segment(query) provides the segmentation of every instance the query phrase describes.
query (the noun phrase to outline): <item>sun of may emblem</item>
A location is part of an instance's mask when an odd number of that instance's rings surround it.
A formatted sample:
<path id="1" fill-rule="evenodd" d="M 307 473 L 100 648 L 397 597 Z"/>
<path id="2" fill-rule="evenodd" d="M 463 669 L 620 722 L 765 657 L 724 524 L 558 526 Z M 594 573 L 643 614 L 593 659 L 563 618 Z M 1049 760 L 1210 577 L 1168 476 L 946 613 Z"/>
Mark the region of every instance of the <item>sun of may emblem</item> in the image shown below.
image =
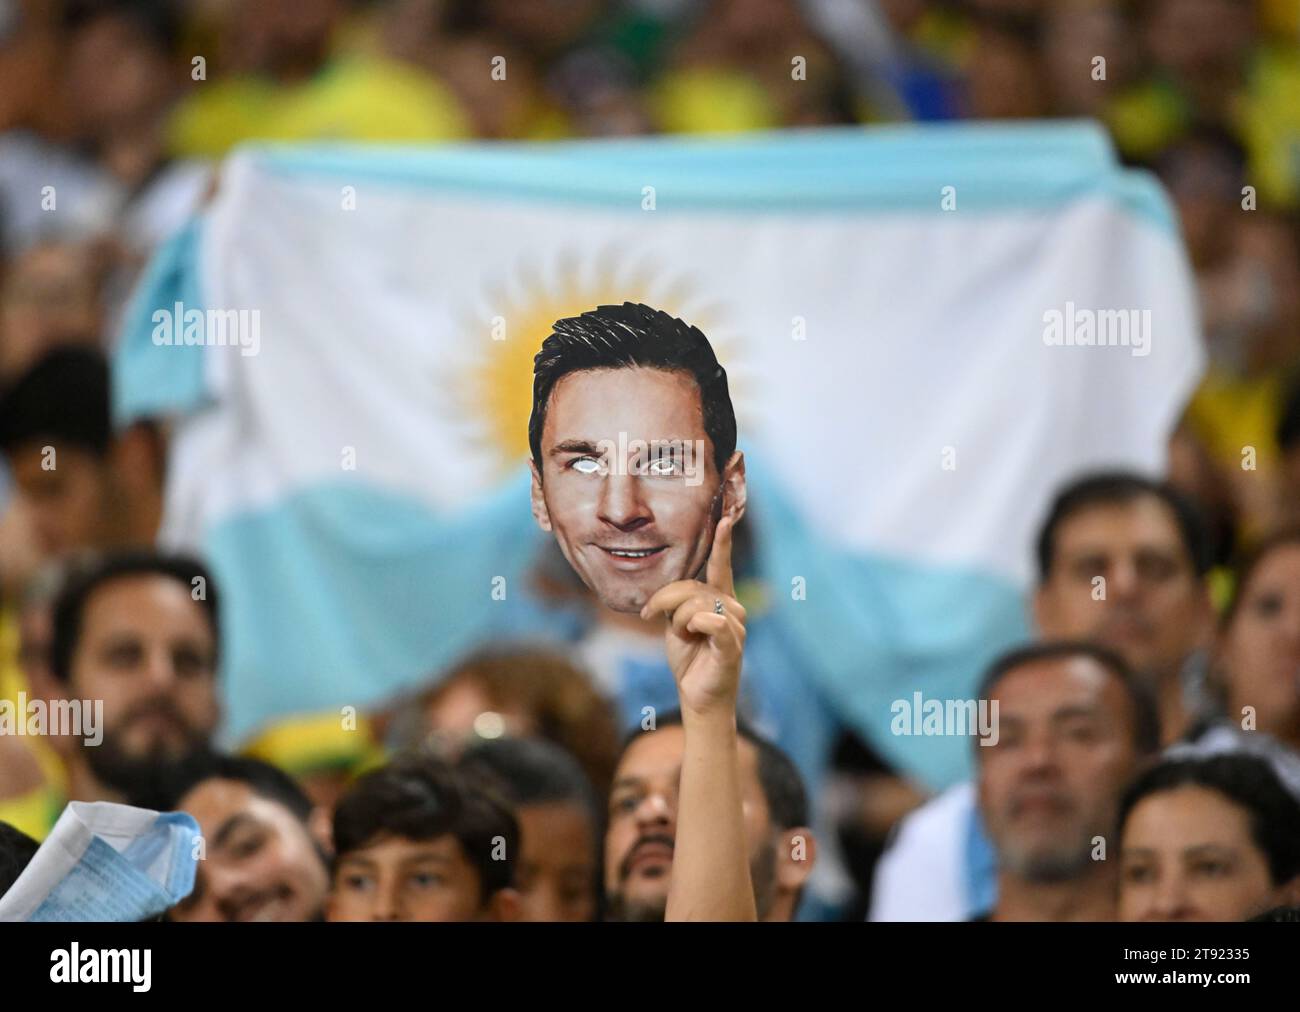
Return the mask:
<path id="1" fill-rule="evenodd" d="M 520 261 L 505 279 L 484 286 L 482 297 L 474 307 L 462 310 L 457 321 L 459 362 L 445 374 L 448 386 L 437 401 L 468 428 L 481 450 L 494 456 L 504 473 L 528 458 L 527 427 L 532 405 L 533 359 L 557 319 L 578 315 L 599 305 L 641 301 L 697 325 L 707 335 L 730 374 L 734 343 L 724 331 L 720 309 L 701 297 L 688 278 L 676 276 L 649 258 L 608 251 L 581 255 L 569 250 Z"/>

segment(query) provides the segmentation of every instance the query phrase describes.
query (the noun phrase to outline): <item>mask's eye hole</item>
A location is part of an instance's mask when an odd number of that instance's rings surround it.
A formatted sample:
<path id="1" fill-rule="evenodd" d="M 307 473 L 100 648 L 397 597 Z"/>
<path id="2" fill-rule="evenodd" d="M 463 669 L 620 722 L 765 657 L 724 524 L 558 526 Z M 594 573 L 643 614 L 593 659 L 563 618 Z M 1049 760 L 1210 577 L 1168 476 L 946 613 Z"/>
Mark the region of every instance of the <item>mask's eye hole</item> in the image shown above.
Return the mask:
<path id="1" fill-rule="evenodd" d="M 599 462 L 590 457 L 581 457 L 574 460 L 569 464 L 570 468 L 579 473 L 586 475 L 595 474 L 600 470 Z"/>
<path id="2" fill-rule="evenodd" d="M 676 461 L 670 457 L 660 457 L 650 461 L 648 468 L 648 474 L 659 476 L 670 476 L 677 473 Z"/>

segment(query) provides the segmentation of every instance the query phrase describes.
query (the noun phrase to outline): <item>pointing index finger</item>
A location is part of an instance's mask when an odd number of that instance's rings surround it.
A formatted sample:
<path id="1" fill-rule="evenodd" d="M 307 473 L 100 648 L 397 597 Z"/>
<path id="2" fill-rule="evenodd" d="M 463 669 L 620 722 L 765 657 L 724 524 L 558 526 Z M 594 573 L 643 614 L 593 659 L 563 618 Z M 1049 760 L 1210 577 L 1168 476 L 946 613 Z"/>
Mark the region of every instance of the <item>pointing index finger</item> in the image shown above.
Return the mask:
<path id="1" fill-rule="evenodd" d="M 734 521 L 729 515 L 721 519 L 716 526 L 714 540 L 708 561 L 706 574 L 708 584 L 734 597 L 734 583 L 731 563 Z"/>

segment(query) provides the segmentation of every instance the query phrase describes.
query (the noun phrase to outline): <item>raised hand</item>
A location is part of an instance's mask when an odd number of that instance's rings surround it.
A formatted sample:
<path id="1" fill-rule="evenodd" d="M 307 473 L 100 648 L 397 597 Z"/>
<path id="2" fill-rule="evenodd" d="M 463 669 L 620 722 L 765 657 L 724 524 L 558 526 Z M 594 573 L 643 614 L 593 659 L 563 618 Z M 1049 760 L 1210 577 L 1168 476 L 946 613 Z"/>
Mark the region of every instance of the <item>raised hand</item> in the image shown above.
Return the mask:
<path id="1" fill-rule="evenodd" d="M 735 714 L 745 634 L 745 610 L 735 598 L 731 560 L 734 520 L 725 516 L 718 523 L 706 569 L 706 582 L 687 580 L 673 582 L 658 590 L 645 605 L 641 613 L 644 620 L 658 612 L 666 615 L 665 642 L 668 661 L 677 683 L 683 714 L 705 715 L 717 712 Z"/>

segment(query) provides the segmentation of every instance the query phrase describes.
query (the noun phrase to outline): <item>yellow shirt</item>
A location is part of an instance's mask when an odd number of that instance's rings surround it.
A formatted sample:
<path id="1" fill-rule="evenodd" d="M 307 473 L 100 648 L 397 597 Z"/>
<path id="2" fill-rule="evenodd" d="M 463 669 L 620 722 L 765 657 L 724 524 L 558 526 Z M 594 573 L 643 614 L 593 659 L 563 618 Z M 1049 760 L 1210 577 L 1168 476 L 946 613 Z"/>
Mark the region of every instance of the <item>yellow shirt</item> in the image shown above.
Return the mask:
<path id="1" fill-rule="evenodd" d="M 45 780 L 41 785 L 24 794 L 0 799 L 0 822 L 5 822 L 39 841 L 47 835 L 65 805 L 66 775 L 56 753 L 40 738 L 23 737 L 21 742 L 34 756 L 41 768 Z M 27 685 L 19 661 L 19 640 L 16 609 L 0 605 L 0 699 L 17 706 L 19 694 L 27 692 Z"/>
<path id="2" fill-rule="evenodd" d="M 1261 45 L 1253 56 L 1242 91 L 1231 99 L 1232 126 L 1246 149 L 1248 158 L 1247 183 L 1256 187 L 1259 208 L 1300 206 L 1300 49 L 1294 45 Z M 1111 103 L 1104 116 L 1121 150 L 1132 158 L 1152 159 L 1190 127 L 1195 112 L 1172 82 L 1151 78 L 1131 88 Z"/>
<path id="3" fill-rule="evenodd" d="M 692 68 L 668 72 L 653 89 L 649 100 L 655 121 L 662 130 L 673 133 L 729 133 L 768 129 L 778 125 L 776 111 L 766 91 L 758 81 L 745 74 L 718 68 Z"/>
<path id="4" fill-rule="evenodd" d="M 1212 368 L 1207 373 L 1188 407 L 1188 420 L 1216 463 L 1229 468 L 1242 467 L 1244 448 L 1254 447 L 1256 465 L 1260 470 L 1277 466 L 1276 429 L 1280 415 L 1283 386 L 1281 375 L 1269 374 L 1253 378 L 1243 378 Z"/>
<path id="5" fill-rule="evenodd" d="M 171 150 L 178 156 L 220 157 L 236 144 L 252 140 L 280 141 L 335 140 L 350 141 L 435 141 L 469 137 L 469 123 L 452 93 L 431 75 L 401 62 L 375 56 L 353 55 L 334 59 L 316 76 L 300 85 L 284 86 L 260 78 L 240 77 L 199 83 L 174 111 L 169 129 Z"/>

